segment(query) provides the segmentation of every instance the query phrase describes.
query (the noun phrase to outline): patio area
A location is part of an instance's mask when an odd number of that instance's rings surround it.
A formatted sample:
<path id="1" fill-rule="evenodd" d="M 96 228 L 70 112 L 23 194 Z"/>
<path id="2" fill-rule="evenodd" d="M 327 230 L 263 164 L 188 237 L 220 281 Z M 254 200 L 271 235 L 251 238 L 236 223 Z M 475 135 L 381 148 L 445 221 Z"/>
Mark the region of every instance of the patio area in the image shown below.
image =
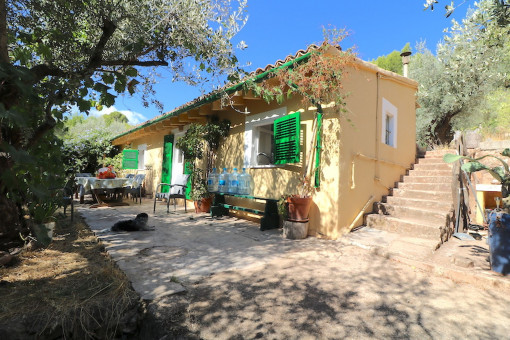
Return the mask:
<path id="1" fill-rule="evenodd" d="M 259 224 L 231 217 L 211 218 L 205 213 L 196 214 L 191 208 L 187 213 L 179 206 L 176 213 L 166 213 L 166 203 L 159 202 L 154 215 L 152 200 L 144 199 L 141 204 L 105 208 L 89 209 L 87 205 L 77 205 L 77 211 L 84 217 L 86 222 L 103 243 L 110 256 L 126 274 L 132 283 L 134 288 L 144 300 L 152 300 L 186 290 L 183 286 L 215 273 L 260 266 L 279 258 L 289 257 L 293 253 L 320 249 L 328 244 L 340 247 L 341 243 L 313 238 L 297 241 L 282 239 L 280 230 L 259 231 Z M 110 227 L 117 221 L 134 218 L 140 212 L 146 212 L 149 216 L 148 226 L 155 226 L 155 231 L 125 232 L 111 232 Z"/>

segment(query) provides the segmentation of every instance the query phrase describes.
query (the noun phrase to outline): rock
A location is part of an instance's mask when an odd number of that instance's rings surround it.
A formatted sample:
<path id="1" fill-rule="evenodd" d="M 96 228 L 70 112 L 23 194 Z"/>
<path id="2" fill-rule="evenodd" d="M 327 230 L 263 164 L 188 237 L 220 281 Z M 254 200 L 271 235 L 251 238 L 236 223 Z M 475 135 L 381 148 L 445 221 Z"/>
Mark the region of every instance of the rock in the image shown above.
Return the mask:
<path id="1" fill-rule="evenodd" d="M 9 264 L 13 259 L 14 257 L 10 254 L 6 252 L 2 251 L 0 251 L 0 264 L 1 266 L 5 266 Z"/>
<path id="2" fill-rule="evenodd" d="M 454 258 L 453 256 L 453 263 L 458 266 L 466 268 L 473 268 L 474 266 L 474 262 L 470 259 L 466 257 L 459 256 L 455 256 Z"/>
<path id="3" fill-rule="evenodd" d="M 307 237 L 309 225 L 309 222 L 298 222 L 284 221 L 283 226 L 283 237 L 287 239 L 303 239 Z"/>

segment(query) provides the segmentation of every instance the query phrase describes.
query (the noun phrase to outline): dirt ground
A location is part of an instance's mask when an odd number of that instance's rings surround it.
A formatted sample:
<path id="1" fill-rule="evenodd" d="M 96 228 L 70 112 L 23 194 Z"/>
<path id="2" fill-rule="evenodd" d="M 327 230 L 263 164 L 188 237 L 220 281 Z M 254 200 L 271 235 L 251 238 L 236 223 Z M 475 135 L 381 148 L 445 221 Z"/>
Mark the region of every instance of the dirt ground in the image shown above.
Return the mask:
<path id="1" fill-rule="evenodd" d="M 73 224 L 68 217 L 59 216 L 53 240 L 47 249 L 23 250 L 11 265 L 0 269 L 0 339 L 25 339 L 30 338 L 47 339 L 70 338 L 112 338 L 117 334 L 135 332 L 139 315 L 138 307 L 139 301 L 138 295 L 132 290 L 125 276 L 107 256 L 103 247 L 80 217 L 76 216 Z"/>
<path id="2" fill-rule="evenodd" d="M 86 338 L 109 339 L 115 338 L 140 339 L 417 339 L 507 339 L 510 332 L 510 295 L 508 291 L 484 289 L 433 276 L 410 266 L 387 259 L 370 251 L 336 242 L 327 242 L 320 248 L 287 253 L 266 264 L 214 274 L 193 282 L 183 283 L 187 291 L 144 303 L 142 309 L 138 297 L 131 289 L 127 280 L 104 252 L 104 248 L 78 216 L 73 224 L 66 218 L 60 220 L 53 243 L 46 250 L 24 251 L 15 265 L 0 269 L 0 339 L 81 339 Z"/>
<path id="3" fill-rule="evenodd" d="M 152 315 L 159 315 L 159 319 L 147 324 L 162 333 L 146 333 L 158 338 L 163 338 L 165 329 L 169 339 L 180 334 L 185 338 L 218 339 L 507 339 L 510 332 L 510 297 L 508 292 L 479 289 L 469 285 L 457 284 L 449 280 L 431 276 L 414 268 L 394 262 L 353 246 L 345 246 L 340 249 L 335 246 L 326 251 L 301 253 L 260 267 L 216 274 L 192 285 L 187 293 L 173 296 L 154 302 L 149 306 Z"/>

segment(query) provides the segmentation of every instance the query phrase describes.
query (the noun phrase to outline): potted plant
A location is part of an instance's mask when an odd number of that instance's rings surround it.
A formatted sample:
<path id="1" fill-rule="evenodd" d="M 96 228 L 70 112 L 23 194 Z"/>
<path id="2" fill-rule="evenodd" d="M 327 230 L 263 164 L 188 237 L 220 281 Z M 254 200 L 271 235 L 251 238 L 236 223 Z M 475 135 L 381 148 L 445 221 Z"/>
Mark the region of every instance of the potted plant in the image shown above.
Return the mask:
<path id="1" fill-rule="evenodd" d="M 489 239 L 491 266 L 492 270 L 504 274 L 510 273 L 510 171 L 508 163 L 500 157 L 493 155 L 488 155 L 477 158 L 474 158 L 452 154 L 446 154 L 443 158 L 445 162 L 450 163 L 461 160 L 467 160 L 467 163 L 462 164 L 461 169 L 469 173 L 480 171 L 487 171 L 501 184 L 502 202 L 502 207 L 494 210 L 490 213 L 489 220 Z M 502 166 L 490 167 L 480 162 L 483 158 L 494 158 L 502 164 Z M 500 155 L 510 158 L 510 148 L 506 148 Z"/>
<path id="2" fill-rule="evenodd" d="M 32 222 L 30 225 L 31 232 L 33 236 L 37 241 L 41 245 L 45 247 L 51 243 L 56 222 L 55 221 L 54 213 L 58 208 L 59 206 L 56 201 L 49 197 L 48 200 L 40 203 L 34 203 L 29 206 L 29 212 Z"/>
<path id="3" fill-rule="evenodd" d="M 212 194 L 207 191 L 206 181 L 203 166 L 200 162 L 207 153 L 206 173 L 211 172 L 215 159 L 215 153 L 221 139 L 227 136 L 230 128 L 230 122 L 227 120 L 219 121 L 216 117 L 212 117 L 210 122 L 202 125 L 198 124 L 191 124 L 183 137 L 177 141 L 176 146 L 183 152 L 186 164 L 186 169 L 190 176 L 190 197 L 195 203 L 195 208 L 196 212 L 209 212 L 212 201 Z"/>

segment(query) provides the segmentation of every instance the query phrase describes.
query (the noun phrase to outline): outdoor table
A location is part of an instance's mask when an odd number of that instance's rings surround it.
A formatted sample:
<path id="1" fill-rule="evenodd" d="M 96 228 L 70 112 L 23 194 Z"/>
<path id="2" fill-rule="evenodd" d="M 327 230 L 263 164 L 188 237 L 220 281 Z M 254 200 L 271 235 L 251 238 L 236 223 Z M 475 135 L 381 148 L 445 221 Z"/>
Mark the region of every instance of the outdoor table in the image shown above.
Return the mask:
<path id="1" fill-rule="evenodd" d="M 99 195 L 102 190 L 107 189 L 122 189 L 120 198 L 121 196 L 122 198 L 123 190 L 133 179 L 127 178 L 100 179 L 93 177 L 76 177 L 75 181 L 77 185 L 81 185 L 80 194 L 80 199 L 86 191 L 90 191 L 97 202 L 97 204 L 91 206 L 91 208 L 102 206 L 107 206 L 111 205 L 102 200 Z M 113 205 L 128 205 L 128 203 L 117 202 Z"/>

